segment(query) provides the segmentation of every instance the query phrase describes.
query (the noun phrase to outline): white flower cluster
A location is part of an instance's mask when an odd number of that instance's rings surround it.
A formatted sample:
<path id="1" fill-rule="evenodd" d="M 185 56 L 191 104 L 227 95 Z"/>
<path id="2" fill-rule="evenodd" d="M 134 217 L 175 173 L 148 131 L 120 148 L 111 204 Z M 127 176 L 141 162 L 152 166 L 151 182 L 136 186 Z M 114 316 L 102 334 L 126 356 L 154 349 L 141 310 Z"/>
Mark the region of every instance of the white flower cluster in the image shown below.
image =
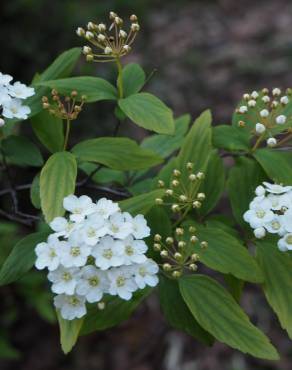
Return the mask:
<path id="1" fill-rule="evenodd" d="M 268 147 L 273 147 L 277 145 L 277 139 L 273 137 L 270 131 L 273 127 L 284 125 L 288 122 L 289 118 L 285 112 L 285 106 L 290 102 L 291 96 L 291 89 L 288 89 L 285 94 L 278 88 L 274 88 L 271 92 L 267 89 L 263 89 L 260 93 L 254 91 L 250 94 L 247 93 L 243 95 L 244 104 L 237 109 L 237 112 L 242 115 L 247 115 L 250 113 L 256 113 L 257 119 L 254 130 L 257 135 L 265 135 L 266 133 L 267 138 L 266 142 Z M 240 126 L 244 126 L 246 122 L 242 121 L 238 121 Z"/>
<path id="2" fill-rule="evenodd" d="M 245 221 L 249 223 L 254 230 L 254 234 L 257 238 L 261 238 L 265 237 L 266 233 L 277 234 L 281 237 L 278 242 L 278 248 L 282 251 L 292 250 L 292 186 L 283 186 L 264 182 L 263 185 L 258 186 L 255 191 L 256 196 L 250 204 L 249 206 L 249 210 L 245 212 L 243 217 Z"/>
<path id="3" fill-rule="evenodd" d="M 27 99 L 35 94 L 34 88 L 28 87 L 24 84 L 17 81 L 12 84 L 13 77 L 6 74 L 2 74 L 0 71 L 0 108 L 2 108 L 2 116 L 9 119 L 13 118 L 22 119 L 27 119 L 31 111 L 29 107 L 22 104 L 22 100 Z M 4 119 L 0 117 L 0 127 L 2 127 L 5 123 Z"/>
<path id="4" fill-rule="evenodd" d="M 49 224 L 53 231 L 46 242 L 38 244 L 35 249 L 37 257 L 35 265 L 37 269 L 49 268 L 48 278 L 52 285 L 51 289 L 56 294 L 54 303 L 64 319 L 70 320 L 84 316 L 86 312 L 86 301 L 90 303 L 100 302 L 104 294 L 109 294 L 125 300 L 130 300 L 134 291 L 150 286 L 155 286 L 158 282 L 158 265 L 152 260 L 146 257 L 147 245 L 142 239 L 150 235 L 150 230 L 143 215 L 132 216 L 128 213 L 122 212 L 117 204 L 103 197 L 96 204 L 87 196 L 76 197 L 74 194 L 64 198 L 63 206 L 70 213 L 68 218 L 62 217 L 56 218 Z"/>

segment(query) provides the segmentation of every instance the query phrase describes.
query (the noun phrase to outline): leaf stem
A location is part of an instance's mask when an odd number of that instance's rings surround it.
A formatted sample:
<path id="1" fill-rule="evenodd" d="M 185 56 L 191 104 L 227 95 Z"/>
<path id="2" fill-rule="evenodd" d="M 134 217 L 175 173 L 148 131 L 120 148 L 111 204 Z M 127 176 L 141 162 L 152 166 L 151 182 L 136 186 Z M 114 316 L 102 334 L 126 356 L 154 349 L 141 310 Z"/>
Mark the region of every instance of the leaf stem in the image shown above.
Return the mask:
<path id="1" fill-rule="evenodd" d="M 124 95 L 123 86 L 123 81 L 122 74 L 123 70 L 121 62 L 119 57 L 117 57 L 116 60 L 116 62 L 118 70 L 117 87 L 118 87 L 119 99 L 122 99 Z"/>
<path id="2" fill-rule="evenodd" d="M 66 121 L 66 130 L 64 142 L 64 148 L 63 146 L 64 151 L 66 151 L 68 144 L 69 137 L 70 131 L 70 121 L 68 118 Z"/>

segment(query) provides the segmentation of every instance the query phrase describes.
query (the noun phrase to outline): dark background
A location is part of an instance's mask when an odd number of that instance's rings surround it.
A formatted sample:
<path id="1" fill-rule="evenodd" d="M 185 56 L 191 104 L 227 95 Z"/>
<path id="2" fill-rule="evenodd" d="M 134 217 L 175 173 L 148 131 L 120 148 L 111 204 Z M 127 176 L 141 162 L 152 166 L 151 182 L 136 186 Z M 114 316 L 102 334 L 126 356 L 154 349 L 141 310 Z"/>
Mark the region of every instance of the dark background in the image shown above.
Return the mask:
<path id="1" fill-rule="evenodd" d="M 176 116 L 189 111 L 194 119 L 204 108 L 212 108 L 215 123 L 229 123 L 236 103 L 244 92 L 264 87 L 292 87 L 292 2 L 283 0 L 245 1 L 223 0 L 219 1 L 153 0 L 94 1 L 86 0 L 11 0 L 0 2 L 0 72 L 12 74 L 17 79 L 29 84 L 35 73 L 40 72 L 61 52 L 75 46 L 81 46 L 82 42 L 75 34 L 76 26 L 85 25 L 89 20 L 104 21 L 109 11 L 113 10 L 124 16 L 135 13 L 139 16 L 142 29 L 132 53 L 127 59 L 141 64 L 148 74 L 155 70 L 155 74 L 148 84 L 148 90 L 156 94 L 172 107 Z M 41 273 L 32 273 L 18 284 L 2 288 L 0 294 L 0 356 L 11 359 L 0 359 L 0 369 L 43 370 L 208 370 L 291 370 L 292 350 L 291 343 L 268 307 L 263 296 L 255 288 L 246 290 L 242 303 L 254 322 L 270 336 L 281 354 L 281 361 L 273 363 L 252 359 L 217 343 L 212 349 L 203 347 L 188 336 L 168 328 L 160 313 L 157 299 L 153 296 L 140 308 L 128 322 L 117 328 L 81 339 L 73 353 L 66 357 L 60 352 L 57 326 L 48 324 L 54 321 L 49 295 Z M 110 103 L 99 103 L 87 106 L 73 132 L 73 142 L 78 139 L 111 134 L 114 124 Z M 20 232 L 13 225 L 4 222 L 0 224 L 0 256 L 2 261 Z M 82 61 L 77 65 L 76 74 L 89 74 L 102 76 L 114 81 L 116 71 L 109 65 L 88 66 Z M 121 134 L 141 139 L 145 132 L 129 124 L 121 129 Z M 33 136 L 26 122 L 22 128 L 28 134 Z"/>

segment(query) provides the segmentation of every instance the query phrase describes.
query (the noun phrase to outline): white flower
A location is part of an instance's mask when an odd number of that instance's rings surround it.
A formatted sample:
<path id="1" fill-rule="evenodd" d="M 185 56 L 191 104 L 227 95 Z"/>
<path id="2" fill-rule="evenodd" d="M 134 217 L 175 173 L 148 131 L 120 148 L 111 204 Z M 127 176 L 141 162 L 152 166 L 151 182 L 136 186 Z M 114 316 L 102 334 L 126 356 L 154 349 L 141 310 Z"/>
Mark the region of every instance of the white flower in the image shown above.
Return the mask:
<path id="1" fill-rule="evenodd" d="M 269 113 L 270 112 L 266 109 L 264 109 L 260 111 L 260 116 L 263 117 L 268 117 Z"/>
<path id="2" fill-rule="evenodd" d="M 287 105 L 289 102 L 289 98 L 286 96 L 282 96 L 280 100 L 280 101 L 283 105 Z"/>
<path id="3" fill-rule="evenodd" d="M 251 94 L 251 96 L 253 99 L 257 99 L 259 95 L 257 91 L 253 91 Z"/>
<path id="4" fill-rule="evenodd" d="M 4 106 L 4 105 L 9 103 L 10 100 L 11 102 L 11 97 L 9 96 L 7 87 L 3 86 L 0 85 L 0 106 Z"/>
<path id="5" fill-rule="evenodd" d="M 247 106 L 240 106 L 238 110 L 239 113 L 243 114 L 247 112 L 248 110 Z"/>
<path id="6" fill-rule="evenodd" d="M 266 233 L 266 231 L 264 227 L 258 227 L 260 228 L 255 228 L 254 230 L 254 234 L 256 238 L 260 239 L 265 237 Z"/>
<path id="7" fill-rule="evenodd" d="M 132 297 L 132 293 L 137 290 L 137 286 L 132 275 L 132 270 L 131 265 L 130 267 L 126 267 L 114 269 L 109 270 L 108 274 L 110 285 L 109 290 L 109 294 L 113 295 L 117 295 L 121 298 L 125 300 L 130 300 Z"/>
<path id="8" fill-rule="evenodd" d="M 106 236 L 101 239 L 99 243 L 94 246 L 91 253 L 94 258 L 95 256 L 95 262 L 96 266 L 102 270 L 106 270 L 112 267 L 121 266 L 123 263 L 123 245 L 121 241 L 115 241 L 111 236 Z"/>
<path id="9" fill-rule="evenodd" d="M 272 220 L 274 216 L 274 214 L 271 210 L 267 209 L 263 206 L 260 204 L 253 206 L 253 209 L 250 209 L 244 213 L 243 217 L 245 221 L 249 223 L 252 228 L 259 228 L 264 226 L 264 224 Z"/>
<path id="10" fill-rule="evenodd" d="M 26 85 L 19 82 L 15 82 L 13 85 L 9 85 L 8 89 L 10 96 L 16 98 L 21 99 L 25 99 L 34 95 L 35 93 L 35 92 L 34 88 L 28 87 Z"/>
<path id="11" fill-rule="evenodd" d="M 281 220 L 281 222 L 286 232 L 292 233 L 292 208 L 290 208 L 290 209 L 286 211 L 284 215 L 280 216 Z"/>
<path id="12" fill-rule="evenodd" d="M 108 230 L 104 222 L 103 218 L 97 214 L 91 214 L 83 224 L 82 227 L 82 231 L 83 241 L 87 244 L 91 246 L 92 246 L 96 245 L 100 238 L 101 237 L 105 236 L 107 234 Z"/>
<path id="13" fill-rule="evenodd" d="M 271 205 L 271 209 L 274 210 L 279 211 L 285 209 L 285 210 L 290 206 L 292 205 L 291 202 L 290 197 L 285 193 L 282 195 L 270 193 L 269 195 L 268 193 L 267 199 L 270 201 Z"/>
<path id="14" fill-rule="evenodd" d="M 135 266 L 134 275 L 134 279 L 139 289 L 144 289 L 147 285 L 153 287 L 157 285 L 159 280 L 158 279 L 157 272 L 158 274 L 159 269 L 158 265 L 152 260 L 151 259 L 147 259 L 145 263 L 138 265 Z"/>
<path id="15" fill-rule="evenodd" d="M 6 118 L 13 119 L 11 118 L 23 119 L 27 119 L 29 114 L 31 113 L 30 107 L 23 105 L 20 99 L 11 99 L 11 100 L 4 104 L 3 106 L 3 110 L 2 115 Z"/>
<path id="16" fill-rule="evenodd" d="M 107 219 L 112 215 L 120 211 L 120 209 L 117 203 L 112 202 L 112 201 L 105 198 L 100 198 L 96 204 L 95 210 L 95 214 L 96 213 L 101 216 L 105 219 Z"/>
<path id="17" fill-rule="evenodd" d="M 102 271 L 91 265 L 89 265 L 82 268 L 81 273 L 81 277 L 77 283 L 76 292 L 78 294 L 84 296 L 89 303 L 97 302 L 102 299 L 104 293 L 107 293 L 109 287 L 109 283 L 107 273 Z"/>
<path id="18" fill-rule="evenodd" d="M 71 212 L 70 218 L 72 221 L 79 222 L 83 221 L 86 216 L 92 214 L 95 210 L 95 206 L 90 197 L 83 195 L 79 197 L 78 197 L 74 195 L 70 195 L 66 197 L 65 197 L 63 202 L 63 206 L 67 211 Z"/>
<path id="19" fill-rule="evenodd" d="M 256 123 L 256 127 L 255 125 L 256 129 L 255 127 L 257 133 L 261 134 L 265 132 L 266 130 L 266 129 L 265 125 L 264 125 L 260 123 Z"/>
<path id="20" fill-rule="evenodd" d="M 281 216 L 275 214 L 273 219 L 272 220 L 264 224 L 265 227 L 269 233 L 282 235 L 283 233 L 283 228 L 284 230 L 282 223 Z"/>
<path id="21" fill-rule="evenodd" d="M 107 222 L 108 231 L 109 235 L 113 236 L 115 238 L 120 239 L 124 239 L 131 234 L 132 230 L 132 226 L 131 223 L 126 221 L 124 215 L 121 213 L 117 213 L 113 215 L 112 215 Z"/>
<path id="22" fill-rule="evenodd" d="M 267 182 L 263 182 L 266 188 L 269 193 L 278 194 L 286 193 L 292 189 L 292 186 L 284 186 L 276 184 L 272 184 Z"/>
<path id="23" fill-rule="evenodd" d="M 292 233 L 287 233 L 285 236 L 278 241 L 278 246 L 279 250 L 284 251 L 292 250 Z"/>
<path id="24" fill-rule="evenodd" d="M 286 122 L 287 117 L 284 115 L 280 115 L 276 117 L 276 123 L 280 125 L 285 124 Z"/>
<path id="25" fill-rule="evenodd" d="M 148 237 L 150 234 L 150 229 L 147 225 L 147 221 L 143 215 L 138 215 L 134 217 L 132 217 L 129 213 L 125 212 L 126 213 L 123 213 L 127 222 L 131 223 L 132 227 L 132 232 L 131 232 L 136 239 L 142 239 Z"/>
<path id="26" fill-rule="evenodd" d="M 63 266 L 68 267 L 80 267 L 85 265 L 89 256 L 91 253 L 91 247 L 87 245 L 83 242 L 82 237 L 78 231 L 73 233 L 69 237 L 68 242 L 64 244 L 63 248 L 60 251 L 60 260 Z"/>
<path id="27" fill-rule="evenodd" d="M 80 228 L 80 224 L 75 223 L 67 220 L 66 218 L 62 217 L 55 217 L 52 222 L 49 224 L 52 230 L 56 232 L 56 236 L 63 236 L 66 238 L 68 238 L 71 233 L 79 228 Z"/>
<path id="28" fill-rule="evenodd" d="M 5 124 L 5 123 L 4 119 L 0 118 L 0 128 L 4 126 Z"/>
<path id="29" fill-rule="evenodd" d="M 68 295 L 62 294 L 54 297 L 54 304 L 56 308 L 60 310 L 60 313 L 63 319 L 68 320 L 72 320 L 76 318 L 80 318 L 84 316 L 86 313 L 85 298 L 81 296 L 75 295 Z"/>
<path id="30" fill-rule="evenodd" d="M 40 243 L 36 245 L 35 251 L 37 258 L 35 263 L 35 267 L 40 270 L 44 269 L 46 266 L 50 272 L 54 270 L 57 269 L 60 263 L 59 253 L 65 242 L 61 241 L 59 241 L 57 237 L 54 235 L 50 235 L 47 242 Z"/>
<path id="31" fill-rule="evenodd" d="M 262 101 L 265 103 L 271 102 L 270 101 L 270 97 L 266 95 L 262 97 Z"/>
<path id="32" fill-rule="evenodd" d="M 275 96 L 277 96 L 281 95 L 281 90 L 279 88 L 275 88 L 272 90 L 272 94 Z"/>
<path id="33" fill-rule="evenodd" d="M 0 87 L 1 85 L 4 86 L 10 85 L 8 84 L 12 81 L 13 77 L 7 74 L 2 74 L 0 71 Z"/>
<path id="34" fill-rule="evenodd" d="M 261 185 L 260 185 L 256 188 L 255 193 L 257 196 L 263 196 L 265 195 L 265 191 L 266 191 L 264 187 Z"/>
<path id="35" fill-rule="evenodd" d="M 49 272 L 48 276 L 48 280 L 52 282 L 53 283 L 51 288 L 54 293 L 59 294 L 66 294 L 70 295 L 74 294 L 78 279 L 79 279 L 80 275 L 80 269 L 75 267 L 69 268 L 65 268 L 61 265 L 58 269 L 53 271 Z"/>
<path id="36" fill-rule="evenodd" d="M 141 240 L 136 240 L 131 236 L 129 236 L 129 237 L 122 241 L 123 249 L 123 253 L 124 257 L 123 264 L 128 265 L 130 265 L 134 263 L 143 263 L 145 262 L 147 258 L 145 254 L 147 251 L 147 246 L 145 242 Z"/>
<path id="37" fill-rule="evenodd" d="M 271 139 L 270 137 L 267 141 L 267 145 L 270 147 L 275 147 L 277 145 L 277 141 L 276 139 L 272 137 Z"/>

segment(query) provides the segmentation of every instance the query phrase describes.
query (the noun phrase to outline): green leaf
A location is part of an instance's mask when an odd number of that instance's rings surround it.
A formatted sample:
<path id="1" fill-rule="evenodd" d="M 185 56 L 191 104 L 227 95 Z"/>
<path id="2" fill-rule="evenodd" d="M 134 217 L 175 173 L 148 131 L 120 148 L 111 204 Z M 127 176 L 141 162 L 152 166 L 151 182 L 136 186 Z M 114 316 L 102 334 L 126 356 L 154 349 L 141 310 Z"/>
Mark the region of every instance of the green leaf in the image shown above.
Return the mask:
<path id="1" fill-rule="evenodd" d="M 248 158 L 244 157 L 236 158 L 236 163 L 234 167 L 230 170 L 227 182 L 227 188 L 229 196 L 231 203 L 233 214 L 238 224 L 239 224 L 245 229 L 249 229 L 248 225 L 243 219 L 243 214 L 249 209 L 249 204 L 255 196 L 254 192 L 256 187 L 266 180 L 266 177 L 263 171 L 259 165 L 255 160 Z"/>
<path id="2" fill-rule="evenodd" d="M 206 170 L 211 150 L 212 150 L 211 136 L 212 136 L 211 126 L 211 122 L 212 118 L 209 110 L 205 111 L 197 118 L 183 142 L 182 147 L 177 159 L 177 163 L 178 167 L 182 172 L 182 180 L 188 181 L 188 177 L 189 173 L 186 169 L 186 164 L 190 162 L 194 163 L 193 173 Z"/>
<path id="3" fill-rule="evenodd" d="M 55 89 L 60 93 L 64 95 L 69 95 L 75 89 L 78 93 L 77 100 L 81 100 L 82 95 L 86 96 L 86 102 L 88 103 L 95 102 L 103 100 L 117 100 L 117 93 L 116 88 L 107 81 L 101 78 L 96 77 L 84 76 L 81 77 L 74 77 L 63 79 L 53 80 L 41 82 L 40 81 L 37 85 L 49 87 L 52 89 Z"/>
<path id="4" fill-rule="evenodd" d="M 240 279 L 256 283 L 259 283 L 263 281 L 263 276 L 255 260 L 241 242 L 233 236 L 219 228 L 206 227 L 190 222 L 186 222 L 185 225 L 189 226 L 194 225 L 196 228 L 196 235 L 200 241 L 207 241 L 209 247 L 202 249 L 199 244 L 194 244 L 192 247 L 192 253 L 197 253 L 199 256 L 202 263 L 214 270 L 226 274 L 231 274 Z"/>
<path id="5" fill-rule="evenodd" d="M 249 151 L 249 136 L 238 127 L 227 125 L 220 125 L 213 128 L 213 144 L 216 148 L 220 148 L 225 149 L 231 151 Z"/>
<path id="6" fill-rule="evenodd" d="M 169 108 L 159 99 L 153 95 L 148 93 L 137 93 L 139 94 L 134 94 L 124 99 L 120 99 L 118 103 L 120 107 L 127 116 L 135 123 L 139 126 L 152 131 L 163 134 L 168 134 L 170 135 L 174 133 L 174 127 L 173 114 L 170 108 Z"/>
<path id="7" fill-rule="evenodd" d="M 292 173 L 292 152 L 285 151 L 281 151 L 273 150 L 267 148 L 265 149 L 260 149 L 254 152 L 254 156 L 269 177 L 271 179 L 275 182 L 280 183 L 287 185 L 291 185 Z"/>
<path id="8" fill-rule="evenodd" d="M 41 207 L 47 223 L 48 223 L 58 216 L 62 216 L 65 212 L 63 205 L 63 198 L 74 193 L 77 173 L 77 165 L 75 157 L 70 152 L 59 152 L 54 154 L 50 157 L 41 171 L 40 180 L 40 187 Z"/>
<path id="9" fill-rule="evenodd" d="M 263 273 L 265 279 L 262 287 L 266 297 L 270 305 L 277 315 L 281 324 L 282 328 L 286 329 L 291 339 L 292 339 L 292 317 L 291 313 L 292 301 L 292 297 L 290 293 L 291 289 L 292 275 L 292 256 L 288 253 L 281 252 L 277 247 L 277 242 L 276 238 L 272 238 L 269 240 L 256 240 L 257 252 L 257 259 Z"/>
<path id="10" fill-rule="evenodd" d="M 207 215 L 216 206 L 220 199 L 225 189 L 225 170 L 223 162 L 216 150 L 213 150 L 210 155 L 210 156 L 205 174 L 205 181 L 203 181 L 200 187 L 199 192 L 205 193 L 206 197 L 202 204 L 201 208 L 198 211 L 199 214 L 203 216 Z"/>
<path id="11" fill-rule="evenodd" d="M 159 285 L 159 290 L 160 304 L 165 318 L 170 325 L 175 328 L 183 331 L 192 336 L 204 344 L 209 345 L 213 345 L 213 337 L 200 326 L 191 313 L 184 301 L 180 293 L 179 287 L 177 281 L 169 279 L 161 275 Z"/>
<path id="12" fill-rule="evenodd" d="M 41 98 L 48 93 L 48 88 L 38 86 L 34 83 L 35 81 L 39 82 L 66 77 L 70 75 L 75 65 L 81 54 L 81 48 L 73 48 L 64 52 L 59 56 L 55 60 L 41 75 L 37 75 L 32 84 L 35 89 L 35 95 L 25 100 L 25 104 L 31 108 L 31 112 L 29 117 L 32 117 L 43 110 Z M 16 122 L 21 121 L 17 119 L 7 121 L 8 130 Z"/>
<path id="13" fill-rule="evenodd" d="M 94 305 L 90 305 L 81 331 L 81 335 L 85 335 L 95 331 L 99 331 L 107 329 L 116 326 L 122 322 L 126 320 L 131 316 L 133 312 L 139 305 L 150 293 L 151 289 L 146 288 L 146 289 L 135 292 L 131 300 L 127 301 L 123 300 L 118 297 L 113 297 L 109 296 L 104 299 L 106 305 L 104 310 L 100 310 Z"/>
<path id="14" fill-rule="evenodd" d="M 166 158 L 172 154 L 176 150 L 180 148 L 184 137 L 188 129 L 190 121 L 190 116 L 187 114 L 175 119 L 175 131 L 173 136 L 165 135 L 153 135 L 145 138 L 141 144 L 141 147 L 149 149 L 161 156 L 161 157 Z"/>
<path id="15" fill-rule="evenodd" d="M 46 241 L 48 236 L 48 232 L 38 232 L 29 235 L 24 238 L 17 243 L 4 263 L 0 271 L 0 286 L 11 283 L 17 280 L 21 277 L 33 267 L 36 258 L 35 251 L 36 244 Z"/>
<path id="16" fill-rule="evenodd" d="M 271 360 L 275 360 L 279 359 L 278 353 L 269 340 L 259 329 L 252 325 L 248 317 L 228 292 L 218 283 L 214 280 L 206 276 L 200 275 L 188 276 L 182 277 L 179 281 L 180 290 L 184 300 L 195 318 L 202 327 L 220 341 L 228 345 L 245 353 L 248 353 L 256 357 Z"/>
<path id="17" fill-rule="evenodd" d="M 165 191 L 162 189 L 158 189 L 147 193 L 130 198 L 129 198 L 118 203 L 123 211 L 127 211 L 133 215 L 140 214 L 144 214 L 144 215 L 149 212 L 151 208 L 155 205 L 155 199 L 158 198 L 162 198 L 164 194 Z"/>
<path id="18" fill-rule="evenodd" d="M 60 340 L 62 349 L 65 354 L 68 354 L 76 343 L 83 323 L 83 318 L 80 319 L 68 320 L 63 319 L 60 314 L 58 310 L 57 312 L 57 316 L 59 325 L 60 333 Z"/>
<path id="19" fill-rule="evenodd" d="M 145 73 L 141 67 L 137 64 L 135 63 L 131 63 L 126 65 L 123 69 L 122 75 L 123 85 L 123 92 L 125 97 L 129 96 L 130 95 L 138 93 L 145 83 Z"/>
<path id="20" fill-rule="evenodd" d="M 37 146 L 24 136 L 17 136 L 11 135 L 2 141 L 2 148 L 5 154 L 13 164 L 24 166 L 33 166 L 38 167 L 43 165 L 43 159 L 41 153 Z"/>
<path id="21" fill-rule="evenodd" d="M 117 184 L 124 185 L 126 181 L 126 176 L 125 172 L 111 169 L 109 168 L 99 168 L 99 170 L 92 176 L 92 180 L 97 183 L 102 184 L 116 183 Z M 97 165 L 93 163 L 86 162 L 79 164 L 79 168 L 83 171 L 88 175 L 89 175 L 95 170 L 96 170 Z"/>
<path id="22" fill-rule="evenodd" d="M 30 190 L 30 198 L 33 205 L 36 209 L 40 209 L 41 208 L 40 191 L 40 174 L 38 174 L 34 177 Z"/>
<path id="23" fill-rule="evenodd" d="M 140 148 L 135 141 L 127 138 L 115 138 L 105 137 L 103 138 L 99 138 L 87 140 L 80 143 L 75 146 L 72 151 L 78 158 L 81 161 L 86 161 L 98 163 L 105 165 L 113 169 L 120 170 L 132 170 L 152 167 L 162 162 L 162 159 L 154 153 L 146 149 Z"/>
<path id="24" fill-rule="evenodd" d="M 34 132 L 40 141 L 49 151 L 53 153 L 62 150 L 64 142 L 63 123 L 61 119 L 49 114 L 49 112 L 45 110 L 34 116 L 31 120 L 31 124 Z"/>

